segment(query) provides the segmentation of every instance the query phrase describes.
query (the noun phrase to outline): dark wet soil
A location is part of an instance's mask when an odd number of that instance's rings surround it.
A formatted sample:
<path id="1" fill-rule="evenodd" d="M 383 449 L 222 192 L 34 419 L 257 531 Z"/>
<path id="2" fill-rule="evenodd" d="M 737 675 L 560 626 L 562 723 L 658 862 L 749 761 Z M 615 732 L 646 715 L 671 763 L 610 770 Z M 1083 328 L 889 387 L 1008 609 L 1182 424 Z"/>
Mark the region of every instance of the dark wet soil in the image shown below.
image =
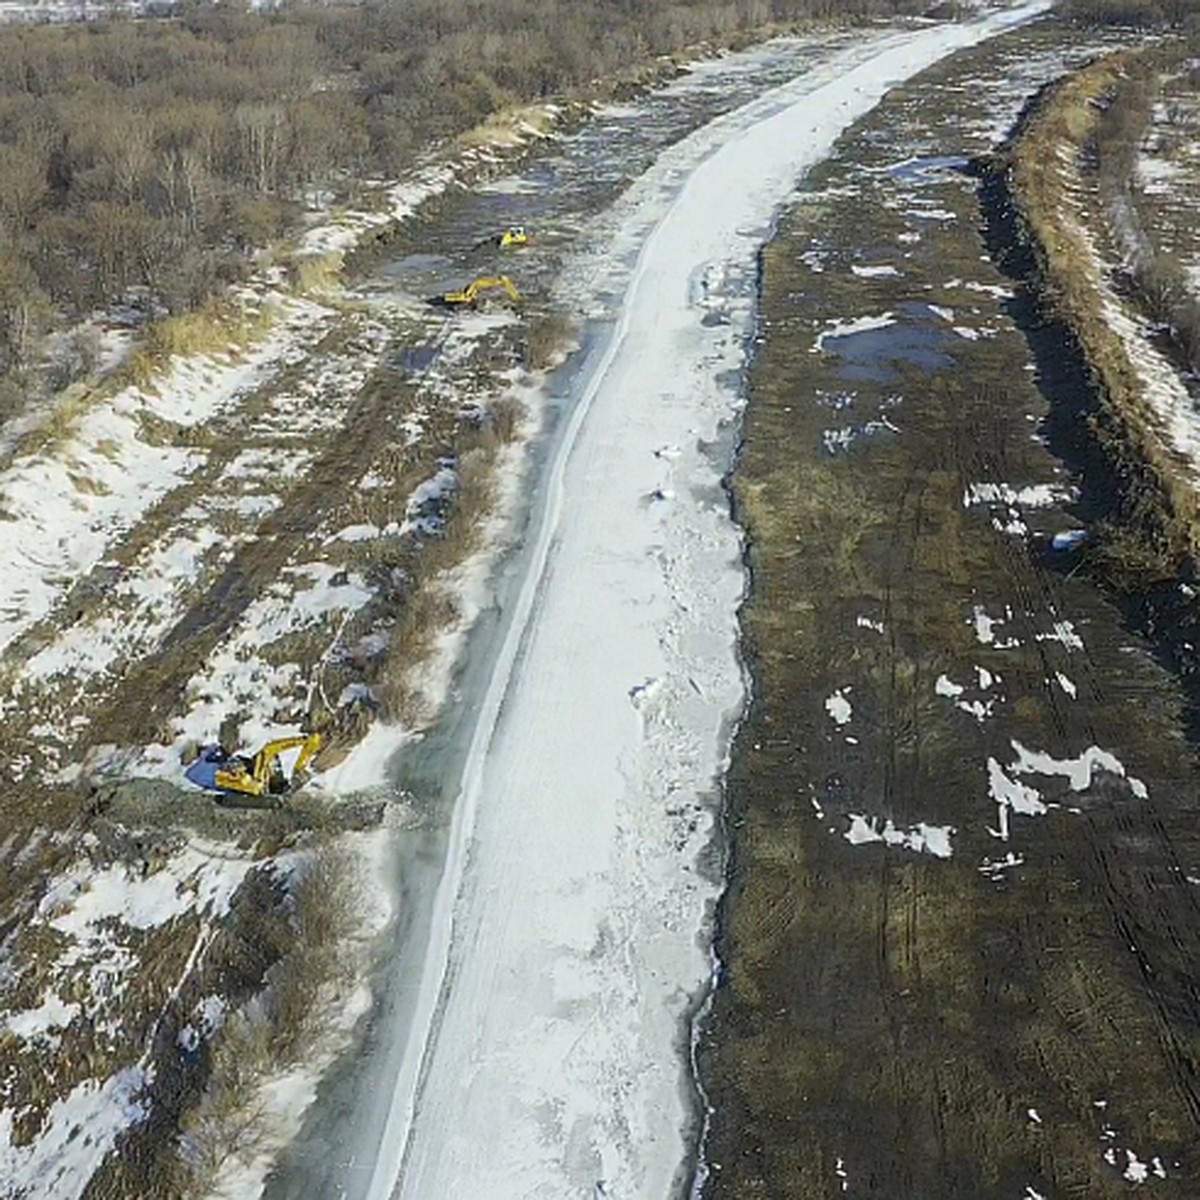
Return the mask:
<path id="1" fill-rule="evenodd" d="M 959 57 L 893 95 L 813 178 L 763 257 L 762 331 L 733 496 L 747 533 L 751 586 L 742 623 L 755 692 L 727 780 L 731 887 L 721 915 L 722 982 L 701 1045 L 701 1077 L 712 1109 L 706 1197 L 1054 1200 L 1126 1196 L 1142 1184 L 1156 1197 L 1200 1196 L 1200 831 L 1196 819 L 1199 778 L 1181 681 L 1082 567 L 1081 553 L 1054 550 L 1054 534 L 1087 527 L 1098 511 L 1086 455 L 1059 455 L 1088 406 L 1082 377 L 1031 346 L 1013 282 L 990 257 L 976 182 L 943 164 L 987 148 L 977 117 L 1003 107 L 1017 82 L 1029 92 L 1062 68 L 1054 31 L 1027 32 Z M 892 313 L 866 361 L 815 340 L 833 321 Z M 946 366 L 915 357 L 935 333 Z M 914 172 L 910 159 L 940 159 L 938 171 Z"/>

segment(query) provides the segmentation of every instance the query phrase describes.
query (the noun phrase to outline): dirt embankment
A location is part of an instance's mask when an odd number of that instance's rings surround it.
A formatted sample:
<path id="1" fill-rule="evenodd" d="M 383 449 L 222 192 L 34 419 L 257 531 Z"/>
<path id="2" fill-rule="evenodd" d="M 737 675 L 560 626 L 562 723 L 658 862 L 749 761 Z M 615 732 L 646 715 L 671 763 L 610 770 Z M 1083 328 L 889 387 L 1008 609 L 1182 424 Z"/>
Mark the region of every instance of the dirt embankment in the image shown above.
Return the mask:
<path id="1" fill-rule="evenodd" d="M 989 151 L 988 130 L 1012 121 L 1023 99 L 1094 49 L 1045 26 L 960 57 L 894 93 L 812 179 L 763 256 L 762 331 L 733 494 L 747 531 L 752 582 L 742 621 L 755 692 L 727 778 L 732 871 L 718 945 L 725 973 L 701 1047 L 701 1076 L 713 1109 L 705 1196 L 909 1200 L 1070 1196 L 1114 1200 L 1144 1181 L 1158 1197 L 1189 1198 L 1198 1193 L 1200 857 L 1184 693 L 1085 568 L 1099 534 L 1091 469 L 1109 470 L 1097 456 L 1062 459 L 1055 448 L 1098 407 L 1069 344 L 1039 345 L 1036 295 L 997 264 L 970 160 Z"/>
<path id="2" fill-rule="evenodd" d="M 1187 368 L 1192 352 L 1191 316 L 1197 303 L 1185 280 L 1197 246 L 1183 219 L 1200 201 L 1200 183 L 1181 135 L 1200 121 L 1200 109 L 1177 101 L 1188 44 L 1182 41 L 1103 56 L 1041 90 L 1031 101 L 1004 147 L 978 162 L 989 251 L 1027 298 L 1018 319 L 1048 390 L 1059 398 L 1046 427 L 1050 444 L 1079 477 L 1080 507 L 1092 524 L 1092 538 L 1080 564 L 1111 596 L 1180 682 L 1186 699 L 1185 730 L 1193 740 L 1200 731 L 1200 616 L 1193 591 L 1200 534 L 1196 465 L 1187 449 L 1197 388 Z M 1143 153 L 1150 146 L 1164 156 L 1170 188 L 1144 177 Z M 1176 92 L 1172 108 L 1154 97 Z"/>
<path id="3" fill-rule="evenodd" d="M 1119 245 L 1107 241 L 1106 214 L 1096 169 L 1097 148 L 1106 114 L 1120 83 L 1143 68 L 1148 51 L 1128 50 L 1105 56 L 1047 89 L 1032 106 L 999 161 L 1036 262 L 1038 282 L 1048 314 L 1066 324 L 1086 360 L 1097 403 L 1088 423 L 1117 483 L 1102 556 L 1110 579 L 1129 589 L 1142 588 L 1147 581 L 1194 574 L 1200 539 L 1200 509 L 1194 467 L 1172 443 L 1161 413 L 1147 395 L 1153 383 L 1131 358 L 1129 344 L 1113 324 L 1114 281 L 1122 267 Z"/>

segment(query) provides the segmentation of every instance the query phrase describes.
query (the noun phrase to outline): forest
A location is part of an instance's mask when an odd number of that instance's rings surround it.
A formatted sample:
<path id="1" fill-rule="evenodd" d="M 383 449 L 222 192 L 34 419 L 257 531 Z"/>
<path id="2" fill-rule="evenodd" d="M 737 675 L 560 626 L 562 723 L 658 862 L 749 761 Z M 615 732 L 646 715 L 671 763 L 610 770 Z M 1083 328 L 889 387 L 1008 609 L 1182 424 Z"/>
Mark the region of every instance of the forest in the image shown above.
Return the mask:
<path id="1" fill-rule="evenodd" d="M 376 2 L 353 6 L 290 5 L 261 13 L 191 2 L 153 19 L 4 27 L 0 41 L 0 409 L 38 388 L 59 388 L 94 369 L 95 337 L 56 338 L 48 358 L 46 333 L 74 327 L 92 313 L 121 313 L 130 321 L 193 310 L 251 269 L 254 252 L 293 229 L 306 203 L 353 201 L 357 180 L 398 175 L 423 147 L 461 132 L 498 110 L 536 97 L 600 95 L 600 84 L 661 56 L 805 23 L 930 12 L 919 0 L 599 0 L 415 0 L 405 4 Z M 1195 7 L 1184 0 L 1075 0 L 1074 9 L 1084 19 L 1179 21 Z M 956 0 L 945 0 L 936 14 L 954 17 Z"/>

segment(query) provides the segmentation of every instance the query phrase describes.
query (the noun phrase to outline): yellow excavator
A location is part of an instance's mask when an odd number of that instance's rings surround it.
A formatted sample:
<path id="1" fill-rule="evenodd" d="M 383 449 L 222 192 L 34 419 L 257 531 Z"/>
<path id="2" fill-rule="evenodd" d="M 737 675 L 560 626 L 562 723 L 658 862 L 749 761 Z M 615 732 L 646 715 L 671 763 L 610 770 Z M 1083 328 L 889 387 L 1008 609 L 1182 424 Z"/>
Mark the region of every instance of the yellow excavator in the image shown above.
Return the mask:
<path id="1" fill-rule="evenodd" d="M 472 307 L 478 303 L 482 293 L 499 289 L 505 291 L 512 302 L 519 302 L 521 298 L 519 291 L 508 276 L 504 275 L 478 277 L 460 290 L 445 293 L 440 299 L 443 304 L 453 307 Z"/>
<path id="2" fill-rule="evenodd" d="M 321 745 L 320 733 L 279 738 L 268 742 L 253 755 L 232 754 L 218 744 L 204 746 L 185 772 L 186 778 L 201 787 L 227 795 L 256 797 L 281 795 L 289 791 Z M 285 773 L 280 760 L 281 755 L 294 748 L 300 751 L 293 765 L 290 777 Z"/>
<path id="3" fill-rule="evenodd" d="M 490 234 L 475 244 L 474 249 L 479 250 L 486 247 L 504 249 L 519 248 L 528 245 L 530 238 L 526 228 L 521 225 L 511 225 L 498 232 Z"/>

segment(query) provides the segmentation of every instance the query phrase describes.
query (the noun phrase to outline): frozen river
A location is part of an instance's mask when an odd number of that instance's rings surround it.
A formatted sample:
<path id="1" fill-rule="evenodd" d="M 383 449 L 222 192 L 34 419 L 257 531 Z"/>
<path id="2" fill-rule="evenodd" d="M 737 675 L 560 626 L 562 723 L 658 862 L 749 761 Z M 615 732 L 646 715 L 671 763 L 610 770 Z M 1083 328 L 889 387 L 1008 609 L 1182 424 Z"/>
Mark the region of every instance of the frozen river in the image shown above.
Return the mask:
<path id="1" fill-rule="evenodd" d="M 741 542 L 720 483 L 732 460 L 752 330 L 756 254 L 800 175 L 894 84 L 954 51 L 1044 11 L 1040 2 L 967 24 L 884 31 L 807 46 L 787 41 L 707 65 L 638 105 L 600 115 L 572 140 L 446 217 L 446 245 L 518 191 L 533 222 L 562 235 L 547 238 L 539 265 L 586 326 L 581 348 L 552 380 L 514 547 L 491 579 L 492 603 L 472 636 L 453 705 L 439 731 L 395 770 L 429 809 L 423 831 L 397 837 L 400 914 L 377 978 L 379 999 L 352 1057 L 329 1079 L 266 1194 L 277 1197 L 653 1197 L 685 1192 L 694 1174 L 703 1110 L 691 1074 L 690 1025 L 711 984 L 711 914 L 720 890 L 719 787 L 732 729 L 746 697 L 735 622 L 743 584 Z M 424 288 L 455 263 L 435 252 L 393 266 L 382 286 Z"/>

